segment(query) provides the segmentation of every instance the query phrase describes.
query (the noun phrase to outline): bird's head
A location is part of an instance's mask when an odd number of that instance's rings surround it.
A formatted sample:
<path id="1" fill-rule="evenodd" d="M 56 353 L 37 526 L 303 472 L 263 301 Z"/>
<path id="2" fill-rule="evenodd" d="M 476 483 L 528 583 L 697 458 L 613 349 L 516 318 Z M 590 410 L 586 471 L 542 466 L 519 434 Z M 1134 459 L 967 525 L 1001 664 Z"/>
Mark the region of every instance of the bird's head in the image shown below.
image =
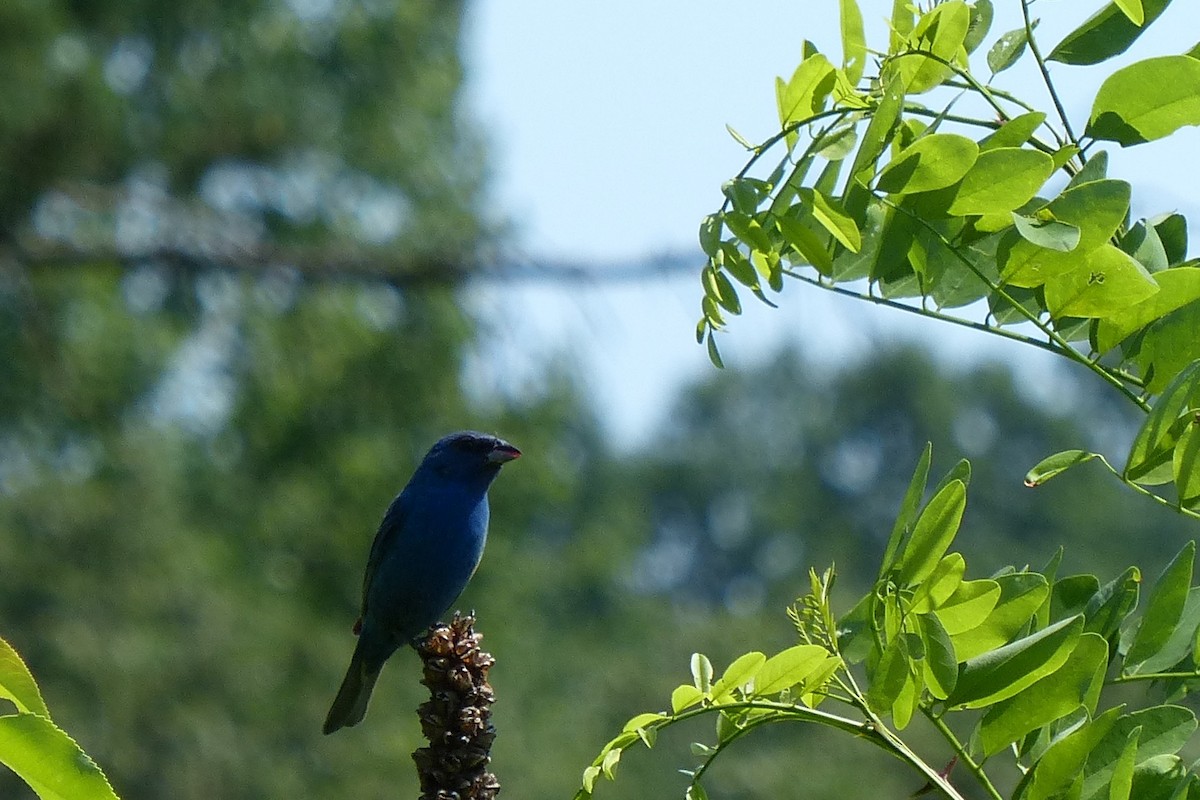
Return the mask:
<path id="1" fill-rule="evenodd" d="M 423 460 L 420 469 L 434 473 L 444 478 L 463 479 L 483 478 L 489 481 L 496 475 L 503 464 L 520 457 L 521 453 L 515 446 L 495 436 L 472 431 L 462 431 L 445 436 L 434 445 Z"/>

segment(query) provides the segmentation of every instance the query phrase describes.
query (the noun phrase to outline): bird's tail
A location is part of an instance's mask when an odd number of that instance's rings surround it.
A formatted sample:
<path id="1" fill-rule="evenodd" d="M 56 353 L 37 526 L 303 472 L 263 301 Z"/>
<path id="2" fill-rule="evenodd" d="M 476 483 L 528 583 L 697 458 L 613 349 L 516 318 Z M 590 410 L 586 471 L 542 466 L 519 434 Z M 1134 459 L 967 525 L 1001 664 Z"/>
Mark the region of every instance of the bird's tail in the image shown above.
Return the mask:
<path id="1" fill-rule="evenodd" d="M 382 661 L 375 666 L 369 666 L 363 654 L 362 638 L 353 655 L 345 677 L 328 713 L 322 729 L 324 734 L 330 734 L 342 728 L 356 725 L 364 718 L 371 694 L 382 667 Z"/>

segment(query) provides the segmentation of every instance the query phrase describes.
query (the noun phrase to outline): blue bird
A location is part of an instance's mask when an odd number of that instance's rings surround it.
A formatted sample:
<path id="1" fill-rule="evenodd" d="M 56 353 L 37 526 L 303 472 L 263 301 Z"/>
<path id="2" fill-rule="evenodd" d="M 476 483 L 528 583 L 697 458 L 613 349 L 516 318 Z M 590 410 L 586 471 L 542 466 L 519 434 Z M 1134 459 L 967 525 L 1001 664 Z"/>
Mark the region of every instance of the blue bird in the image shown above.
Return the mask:
<path id="1" fill-rule="evenodd" d="M 406 485 L 386 511 L 371 548 L 364 579 L 361 614 L 353 629 L 359 637 L 346 675 L 323 725 L 325 735 L 363 720 L 370 696 L 385 661 L 402 645 L 413 642 L 453 604 L 474 574 L 484 549 L 489 517 L 487 491 L 502 465 L 522 455 L 516 447 L 496 437 L 470 430 L 444 436 L 430 449 Z"/>

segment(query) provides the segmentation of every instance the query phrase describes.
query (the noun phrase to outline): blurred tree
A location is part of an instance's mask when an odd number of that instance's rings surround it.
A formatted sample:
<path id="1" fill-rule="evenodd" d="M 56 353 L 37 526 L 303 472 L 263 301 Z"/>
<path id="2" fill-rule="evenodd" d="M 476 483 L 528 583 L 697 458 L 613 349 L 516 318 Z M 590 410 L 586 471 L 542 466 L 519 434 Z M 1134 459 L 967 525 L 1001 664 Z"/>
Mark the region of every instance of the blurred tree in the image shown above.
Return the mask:
<path id="1" fill-rule="evenodd" d="M 353 269 L 403 279 L 404 266 L 422 257 L 427 268 L 462 269 L 455 261 L 478 244 L 481 158 L 477 142 L 457 117 L 456 95 L 462 71 L 456 50 L 463 3 L 414 0 L 190 0 L 184 3 L 18 2 L 0 8 L 0 243 L 7 260 L 48 267 L 107 259 L 126 263 L 161 262 L 195 269 L 215 265 L 260 269 L 275 264 L 320 274 Z"/>

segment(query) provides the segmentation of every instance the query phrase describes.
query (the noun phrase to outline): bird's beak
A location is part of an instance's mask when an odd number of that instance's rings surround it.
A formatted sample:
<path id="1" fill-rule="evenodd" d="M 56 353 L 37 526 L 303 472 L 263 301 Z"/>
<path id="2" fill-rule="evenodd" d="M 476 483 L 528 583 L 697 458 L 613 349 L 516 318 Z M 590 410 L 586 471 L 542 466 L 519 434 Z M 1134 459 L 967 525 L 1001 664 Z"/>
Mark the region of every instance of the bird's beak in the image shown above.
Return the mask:
<path id="1" fill-rule="evenodd" d="M 509 444 L 505 443 L 499 443 L 487 454 L 487 460 L 489 463 L 502 464 L 513 460 L 521 456 L 521 451 Z"/>

